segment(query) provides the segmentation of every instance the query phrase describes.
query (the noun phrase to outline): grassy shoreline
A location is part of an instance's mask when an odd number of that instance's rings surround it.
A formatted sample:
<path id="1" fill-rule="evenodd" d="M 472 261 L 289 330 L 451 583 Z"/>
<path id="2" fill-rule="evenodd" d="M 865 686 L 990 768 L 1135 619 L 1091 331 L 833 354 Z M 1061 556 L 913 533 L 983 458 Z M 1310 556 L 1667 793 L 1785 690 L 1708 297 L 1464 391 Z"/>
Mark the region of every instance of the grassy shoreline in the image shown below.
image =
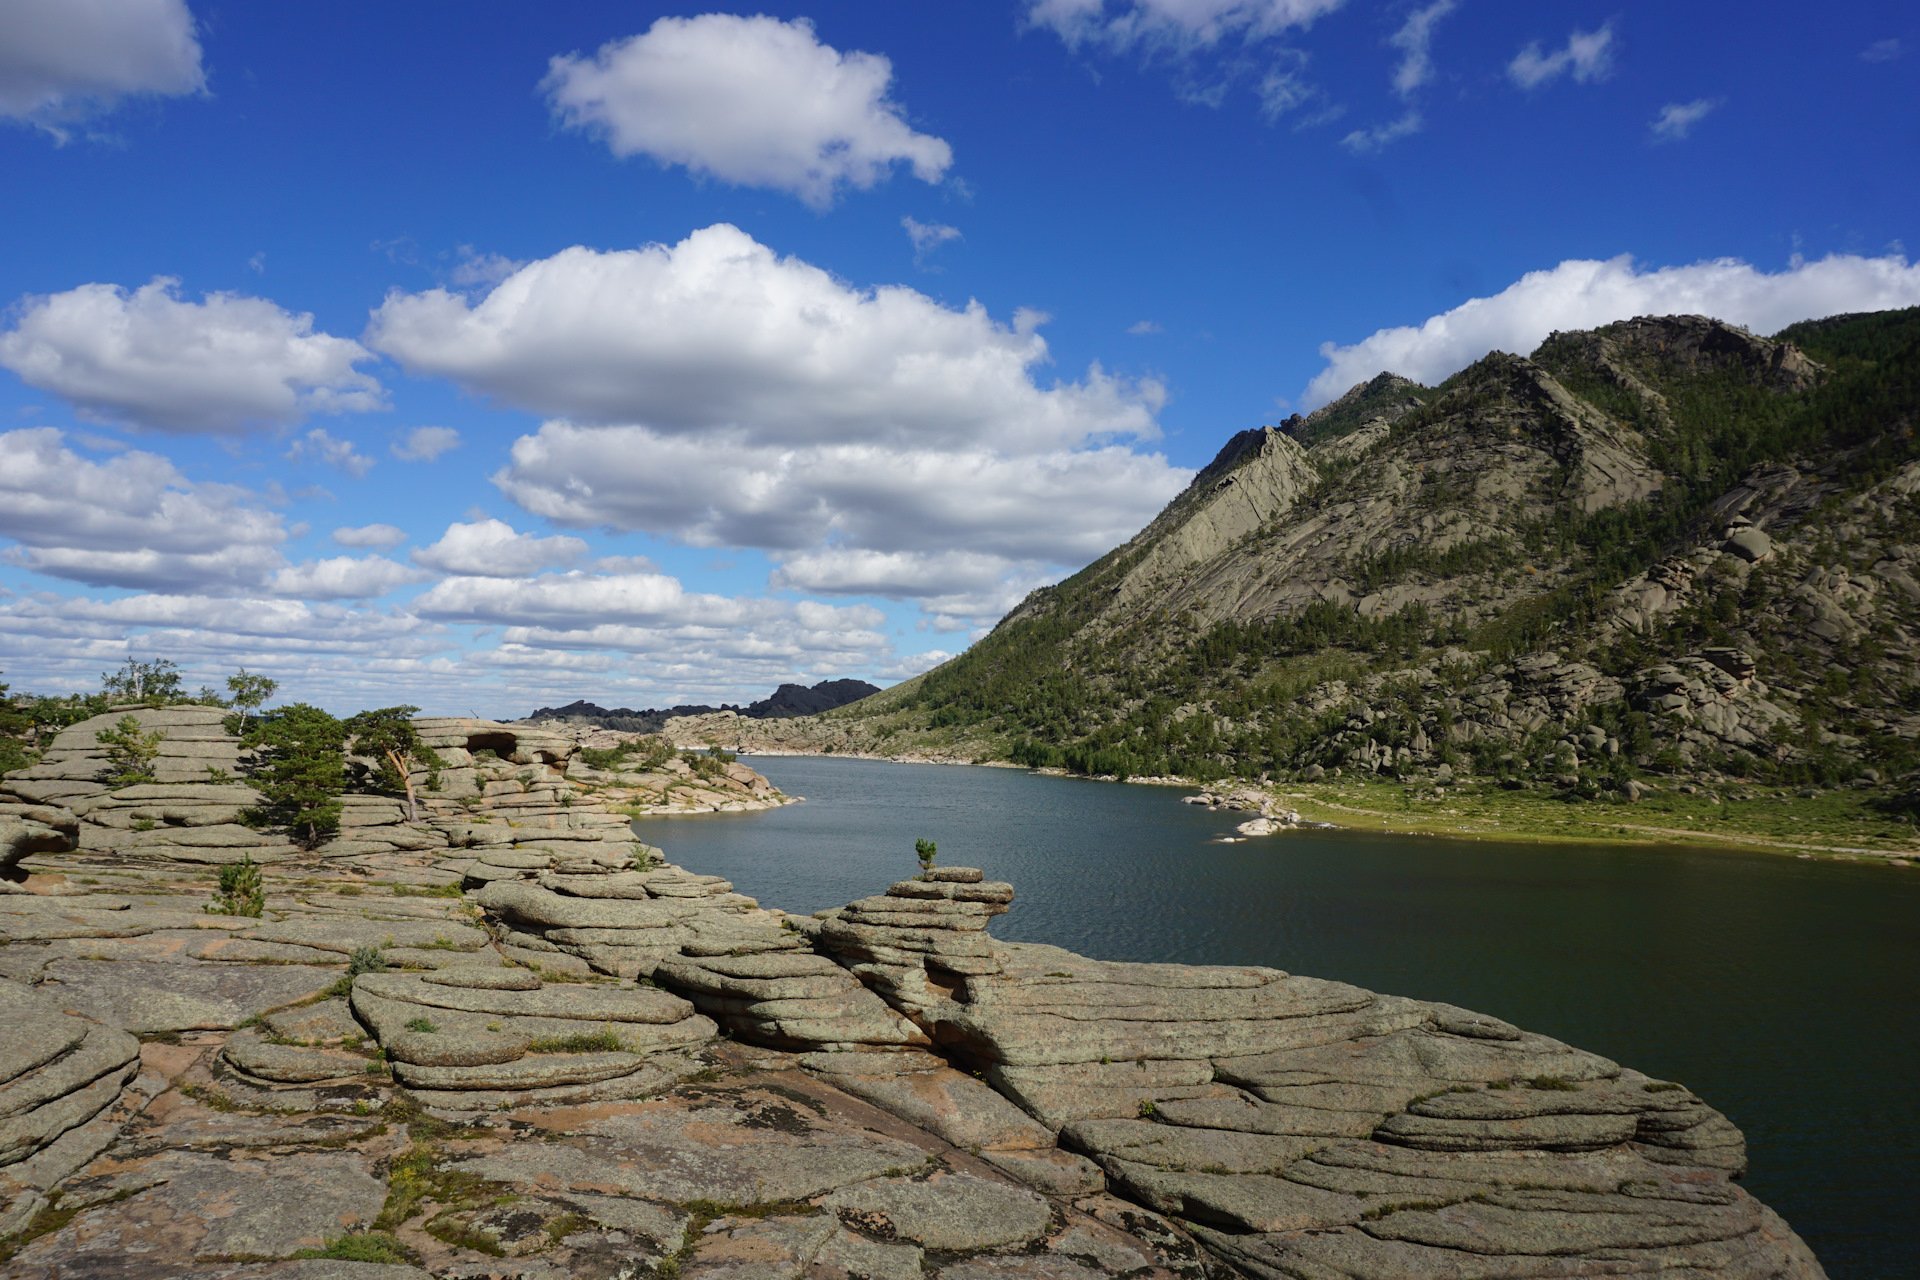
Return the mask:
<path id="1" fill-rule="evenodd" d="M 1920 832 L 1909 822 L 1874 808 L 1870 794 L 1840 788 L 1806 796 L 1744 784 L 1690 794 L 1661 789 L 1632 804 L 1569 800 L 1534 790 L 1509 791 L 1489 781 L 1470 779 L 1445 789 L 1380 780 L 1339 780 L 1261 784 L 1230 780 L 1207 784 L 1176 777 L 1130 778 L 1133 784 L 1216 792 L 1258 792 L 1309 820 L 1352 830 L 1441 838 L 1519 843 L 1666 846 L 1798 856 L 1830 860 L 1903 862 L 1920 859 Z M 1008 768 L 1018 765 L 933 759 L 924 754 L 894 756 L 863 752 L 812 752 L 786 749 L 747 754 Z M 1081 776 L 1045 769 L 1034 772 L 1057 776 Z"/>
<path id="2" fill-rule="evenodd" d="M 1634 804 L 1572 801 L 1539 792 L 1505 790 L 1491 783 L 1471 782 L 1441 791 L 1389 782 L 1274 783 L 1263 790 L 1307 819 L 1351 829 L 1450 838 L 1536 843 L 1626 844 L 1762 852 L 1838 860 L 1911 860 L 1920 857 L 1920 836 L 1909 823 L 1875 809 L 1867 796 L 1852 791 L 1828 791 L 1809 796 L 1751 788 L 1731 788 L 1727 794 L 1659 792 Z"/>

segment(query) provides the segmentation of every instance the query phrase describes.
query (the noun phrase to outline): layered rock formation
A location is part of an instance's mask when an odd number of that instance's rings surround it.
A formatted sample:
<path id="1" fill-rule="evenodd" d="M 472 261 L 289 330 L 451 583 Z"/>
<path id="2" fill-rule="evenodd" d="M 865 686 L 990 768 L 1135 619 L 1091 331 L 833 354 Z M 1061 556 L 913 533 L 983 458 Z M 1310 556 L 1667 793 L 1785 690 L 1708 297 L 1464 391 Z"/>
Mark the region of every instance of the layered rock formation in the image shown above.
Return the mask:
<path id="1" fill-rule="evenodd" d="M 984 914 L 1011 898 L 1006 886 L 975 885 L 980 873 L 952 868 L 936 882 L 909 882 L 823 918 L 815 941 L 908 1013 L 953 1061 L 979 1069 L 997 1090 L 1101 1167 L 1115 1190 L 1182 1223 L 1220 1256 L 1258 1277 L 1601 1273 L 1599 1258 L 1632 1270 L 1689 1269 L 1702 1274 L 1815 1275 L 1818 1265 L 1784 1223 L 1730 1181 L 1745 1169 L 1744 1143 L 1734 1126 L 1686 1090 L 1479 1014 L 1266 969 L 1096 962 L 1050 946 L 997 943 L 980 932 Z"/>
<path id="2" fill-rule="evenodd" d="M 139 1041 L 124 1031 L 65 1012 L 58 1003 L 15 983 L 0 982 L 0 1025 L 6 1029 L 0 1044 L 0 1237 L 19 1231 L 47 1204 L 47 1195 L 108 1145 L 117 1126 L 103 1121 L 139 1068 Z"/>
<path id="3" fill-rule="evenodd" d="M 7 776 L 0 800 L 59 807 L 78 819 L 76 834 L 81 848 L 138 858 L 219 863 L 250 857 L 257 862 L 276 861 L 293 848 L 239 822 L 243 811 L 259 802 L 259 796 L 239 778 L 241 747 L 222 725 L 227 713 L 216 706 L 124 707 L 62 729 L 35 765 Z M 112 765 L 98 737 L 129 715 L 144 733 L 160 734 L 148 784 L 115 787 L 110 780 Z"/>
<path id="4" fill-rule="evenodd" d="M 1737 1186 L 1745 1149 L 1734 1126 L 1685 1089 L 1483 1016 L 1268 969 L 1108 963 L 989 934 L 1014 891 L 970 868 L 941 868 L 819 917 L 791 918 L 615 837 L 617 818 L 596 795 L 563 790 L 565 743 L 469 721 L 425 724 L 445 764 L 416 823 L 369 803 L 333 846 L 283 850 L 265 866 L 261 917 L 206 912 L 215 871 L 192 844 L 90 842 L 91 815 L 123 811 L 112 792 L 73 791 L 86 815 L 37 823 L 0 912 L 0 1277 L 617 1277 L 1213 1277 L 1592 1276 L 1656 1273 L 1808 1280 L 1822 1272 L 1787 1226 Z"/>
<path id="5" fill-rule="evenodd" d="M 664 815 L 752 811 L 792 802 L 765 778 L 740 762 L 683 758 L 667 746 L 666 739 L 602 729 L 567 726 L 557 730 L 584 748 L 570 758 L 565 775 L 576 788 L 600 794 L 627 814 Z M 585 751 L 617 753 L 623 748 L 654 745 L 665 749 L 616 759 L 601 767 L 588 760 Z"/>

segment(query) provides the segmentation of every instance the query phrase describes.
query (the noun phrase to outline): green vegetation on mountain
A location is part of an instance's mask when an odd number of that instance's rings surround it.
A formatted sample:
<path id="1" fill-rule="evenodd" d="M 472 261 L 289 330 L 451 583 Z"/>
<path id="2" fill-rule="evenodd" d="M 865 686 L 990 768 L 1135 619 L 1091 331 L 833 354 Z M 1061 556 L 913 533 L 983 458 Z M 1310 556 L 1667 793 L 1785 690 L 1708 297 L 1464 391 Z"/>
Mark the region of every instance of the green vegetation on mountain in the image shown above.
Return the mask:
<path id="1" fill-rule="evenodd" d="M 1470 775 L 1587 798 L 1626 798 L 1713 781 L 1784 787 L 1860 785 L 1897 810 L 1920 779 L 1920 309 L 1806 322 L 1767 340 L 1701 317 L 1643 319 L 1552 337 L 1527 359 L 1495 352 L 1431 390 L 1385 374 L 1282 430 L 1243 431 L 1143 533 L 1062 583 L 1036 592 L 962 656 L 888 692 L 819 718 L 820 733 L 846 746 L 887 753 L 922 750 L 1123 777 L 1449 780 Z"/>

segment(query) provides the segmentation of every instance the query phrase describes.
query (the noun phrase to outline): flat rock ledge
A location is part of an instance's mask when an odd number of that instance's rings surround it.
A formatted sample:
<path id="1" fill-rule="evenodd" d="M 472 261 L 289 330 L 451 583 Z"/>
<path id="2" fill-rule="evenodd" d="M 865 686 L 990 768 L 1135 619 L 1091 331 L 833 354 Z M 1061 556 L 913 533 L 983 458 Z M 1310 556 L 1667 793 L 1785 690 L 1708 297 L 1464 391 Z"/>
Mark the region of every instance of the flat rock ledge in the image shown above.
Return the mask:
<path id="1" fill-rule="evenodd" d="M 296 1280 L 937 1277 L 953 1280 L 1251 1276 L 1299 1280 L 1653 1275 L 1811 1280 L 1824 1272 L 1789 1226 L 1740 1188 L 1746 1146 L 1733 1124 L 1688 1090 L 1486 1016 L 1266 968 L 1112 963 L 991 936 L 1015 889 L 972 868 L 941 868 L 815 918 L 773 911 L 635 841 L 613 801 L 567 779 L 576 742 L 518 726 L 427 720 L 444 772 L 411 822 L 396 798 L 354 796 L 340 840 L 317 849 L 197 841 L 231 825 L 236 796 L 207 770 L 117 791 L 91 779 L 84 746 L 0 784 L 0 1277 L 221 1277 Z M 207 912 L 215 863 L 243 855 L 264 865 L 267 909 L 258 919 Z M 233 744 L 201 708 L 154 713 L 207 760 Z"/>

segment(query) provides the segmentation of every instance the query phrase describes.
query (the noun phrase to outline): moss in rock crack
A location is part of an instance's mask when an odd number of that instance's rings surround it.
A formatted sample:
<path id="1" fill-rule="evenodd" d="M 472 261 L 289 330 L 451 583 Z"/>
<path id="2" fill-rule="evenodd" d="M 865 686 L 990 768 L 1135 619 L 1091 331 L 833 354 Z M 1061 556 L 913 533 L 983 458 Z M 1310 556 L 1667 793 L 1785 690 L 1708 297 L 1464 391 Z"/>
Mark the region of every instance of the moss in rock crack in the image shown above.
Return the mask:
<path id="1" fill-rule="evenodd" d="M 1424 1200 L 1403 1201 L 1380 1205 L 1368 1210 L 1361 1215 L 1361 1221 L 1374 1221 L 1392 1214 L 1403 1212 L 1428 1212 L 1443 1209 L 1461 1201 L 1454 1200 L 1428 1199 Z"/>
<path id="2" fill-rule="evenodd" d="M 387 1171 L 388 1195 L 372 1227 L 375 1232 L 392 1232 L 419 1215 L 428 1203 L 442 1207 L 433 1222 L 441 1222 L 449 1212 L 510 1203 L 516 1198 L 508 1187 L 473 1174 L 445 1167 L 448 1156 L 422 1131 L 425 1126 L 417 1122 L 408 1126 L 413 1143 L 405 1153 L 394 1160 Z M 444 1239 L 429 1222 L 428 1233 Z M 447 1241 L 465 1245 L 465 1239 Z M 454 1228 L 442 1222 L 446 1231 Z"/>
<path id="3" fill-rule="evenodd" d="M 178 1086 L 181 1094 L 212 1111 L 223 1114 L 240 1112 L 249 1110 L 223 1091 L 192 1083 L 188 1083 Z"/>
<path id="4" fill-rule="evenodd" d="M 395 883 L 390 890 L 394 896 L 407 897 L 458 898 L 463 897 L 463 891 L 458 883 L 423 886 Z"/>
<path id="5" fill-rule="evenodd" d="M 121 1189 L 105 1199 L 90 1201 L 70 1200 L 62 1190 L 51 1191 L 46 1205 L 41 1208 L 21 1231 L 0 1237 L 0 1264 L 6 1263 L 22 1249 L 41 1237 L 53 1234 L 65 1228 L 81 1213 L 89 1209 L 125 1201 L 146 1188 Z"/>
<path id="6" fill-rule="evenodd" d="M 794 1200 L 744 1203 L 696 1199 L 681 1203 L 678 1207 L 690 1215 L 679 1250 L 656 1263 L 653 1271 L 654 1280 L 668 1280 L 679 1277 L 711 1224 L 724 1218 L 738 1218 L 756 1220 L 778 1217 L 810 1217 L 825 1213 L 824 1206 Z"/>

